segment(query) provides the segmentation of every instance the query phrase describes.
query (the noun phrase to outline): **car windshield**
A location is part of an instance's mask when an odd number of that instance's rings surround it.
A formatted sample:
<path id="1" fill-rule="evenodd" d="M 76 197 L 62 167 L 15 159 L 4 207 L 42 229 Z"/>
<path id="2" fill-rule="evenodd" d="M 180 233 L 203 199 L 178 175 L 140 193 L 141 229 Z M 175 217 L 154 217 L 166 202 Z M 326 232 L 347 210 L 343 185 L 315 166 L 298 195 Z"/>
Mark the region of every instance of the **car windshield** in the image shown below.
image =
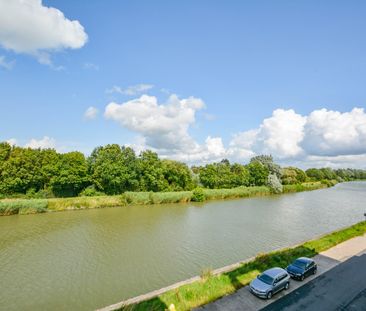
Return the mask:
<path id="1" fill-rule="evenodd" d="M 306 265 L 306 262 L 299 260 L 295 260 L 293 263 L 293 265 L 299 268 L 304 269 L 305 269 Z"/>
<path id="2" fill-rule="evenodd" d="M 262 274 L 258 276 L 258 279 L 265 283 L 269 285 L 272 285 L 273 283 L 273 278 L 268 275 L 264 273 L 262 273 Z"/>

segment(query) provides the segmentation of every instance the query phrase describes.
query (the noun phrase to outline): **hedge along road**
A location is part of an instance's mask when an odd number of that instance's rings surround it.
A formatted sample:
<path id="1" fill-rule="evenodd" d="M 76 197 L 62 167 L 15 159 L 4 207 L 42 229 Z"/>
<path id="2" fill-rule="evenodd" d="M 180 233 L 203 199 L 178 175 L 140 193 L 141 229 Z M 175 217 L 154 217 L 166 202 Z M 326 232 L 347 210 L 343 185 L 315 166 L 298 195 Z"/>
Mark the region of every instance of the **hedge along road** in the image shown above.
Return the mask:
<path id="1" fill-rule="evenodd" d="M 206 267 L 217 268 L 251 257 L 259 253 L 291 245 L 360 221 L 363 217 L 366 194 L 366 183 L 361 182 L 339 184 L 327 189 L 286 195 L 226 201 L 214 201 L 202 204 L 182 204 L 143 206 L 128 206 L 116 209 L 98 209 L 94 210 L 7 217 L 0 217 L 0 259 L 1 265 L 0 310 L 35 310 L 46 309 L 69 310 L 87 310 L 94 309 L 177 282 L 198 274 Z"/>

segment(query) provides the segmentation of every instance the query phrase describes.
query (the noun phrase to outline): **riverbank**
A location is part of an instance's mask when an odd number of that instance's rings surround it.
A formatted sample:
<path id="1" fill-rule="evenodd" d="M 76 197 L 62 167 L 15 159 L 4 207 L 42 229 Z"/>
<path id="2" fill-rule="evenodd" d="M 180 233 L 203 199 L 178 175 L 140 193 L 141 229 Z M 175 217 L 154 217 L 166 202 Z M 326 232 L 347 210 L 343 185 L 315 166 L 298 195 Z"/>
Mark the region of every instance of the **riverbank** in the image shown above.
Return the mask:
<path id="1" fill-rule="evenodd" d="M 194 191 L 182 191 L 180 192 L 127 192 L 121 195 L 109 196 L 78 197 L 64 198 L 40 199 L 6 199 L 0 200 L 0 216 L 20 214 L 30 214 L 59 211 L 88 209 L 125 206 L 130 205 L 144 205 L 174 203 L 187 203 L 195 200 Z M 241 187 L 229 189 L 203 189 L 203 201 L 253 197 L 273 195 L 269 187 L 264 186 L 256 187 Z M 334 181 L 320 182 L 309 182 L 300 184 L 283 186 L 283 193 L 289 193 L 315 190 L 333 186 L 338 182 Z"/>
<path id="2" fill-rule="evenodd" d="M 337 245 L 352 238 L 366 234 L 366 222 L 364 221 L 351 226 L 328 234 L 316 239 L 308 241 L 294 247 L 280 250 L 265 254 L 261 254 L 254 258 L 241 263 L 234 264 L 211 272 L 206 272 L 202 276 L 198 276 L 157 291 L 121 302 L 102 309 L 103 311 L 118 310 L 166 310 L 172 303 L 178 311 L 188 310 L 209 303 L 225 295 L 233 293 L 238 289 L 248 284 L 256 275 L 269 268 L 274 266 L 285 267 L 296 258 L 303 256 L 312 257 Z"/>

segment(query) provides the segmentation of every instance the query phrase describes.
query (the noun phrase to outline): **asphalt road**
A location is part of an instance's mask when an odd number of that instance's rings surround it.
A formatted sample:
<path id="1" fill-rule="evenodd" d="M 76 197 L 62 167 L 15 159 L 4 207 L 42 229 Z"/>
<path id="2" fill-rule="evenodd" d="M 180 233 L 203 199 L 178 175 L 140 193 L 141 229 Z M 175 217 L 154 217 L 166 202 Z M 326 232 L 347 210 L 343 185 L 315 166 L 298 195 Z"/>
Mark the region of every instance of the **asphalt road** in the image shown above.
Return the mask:
<path id="1" fill-rule="evenodd" d="M 294 280 L 291 280 L 290 285 L 290 289 L 286 291 L 284 290 L 280 292 L 275 294 L 270 300 L 258 298 L 251 293 L 248 286 L 246 286 L 238 290 L 234 293 L 223 297 L 213 302 L 198 308 L 194 311 L 222 311 L 220 310 L 229 311 L 256 311 L 261 309 L 265 307 L 275 301 L 278 300 L 307 283 L 339 264 L 339 261 L 333 259 L 322 255 L 318 255 L 314 257 L 314 258 L 318 266 L 318 271 L 316 275 L 312 275 L 307 278 L 302 282 Z"/>
<path id="2" fill-rule="evenodd" d="M 298 288 L 292 292 L 263 308 L 262 311 L 293 311 L 297 310 L 306 311 L 320 310 L 325 311 L 341 310 L 354 311 L 366 311 L 366 252 L 357 256 L 354 256 L 304 285 Z"/>

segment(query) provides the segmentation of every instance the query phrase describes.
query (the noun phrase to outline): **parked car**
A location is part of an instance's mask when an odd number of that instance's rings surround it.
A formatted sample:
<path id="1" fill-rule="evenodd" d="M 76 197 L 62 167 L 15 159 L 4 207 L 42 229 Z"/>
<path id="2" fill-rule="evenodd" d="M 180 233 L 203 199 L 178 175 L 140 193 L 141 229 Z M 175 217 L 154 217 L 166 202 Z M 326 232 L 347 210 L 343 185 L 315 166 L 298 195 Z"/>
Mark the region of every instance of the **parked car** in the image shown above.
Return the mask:
<path id="1" fill-rule="evenodd" d="M 289 287 L 290 277 L 286 270 L 276 267 L 277 268 L 272 268 L 265 271 L 259 275 L 250 283 L 250 289 L 252 293 L 259 297 L 264 298 L 270 299 L 273 295 L 283 289 L 288 289 Z"/>
<path id="2" fill-rule="evenodd" d="M 317 266 L 314 260 L 310 258 L 305 257 L 301 257 L 297 259 L 292 263 L 286 269 L 292 278 L 297 279 L 302 281 L 308 276 L 312 274 L 316 274 L 317 270 Z"/>

